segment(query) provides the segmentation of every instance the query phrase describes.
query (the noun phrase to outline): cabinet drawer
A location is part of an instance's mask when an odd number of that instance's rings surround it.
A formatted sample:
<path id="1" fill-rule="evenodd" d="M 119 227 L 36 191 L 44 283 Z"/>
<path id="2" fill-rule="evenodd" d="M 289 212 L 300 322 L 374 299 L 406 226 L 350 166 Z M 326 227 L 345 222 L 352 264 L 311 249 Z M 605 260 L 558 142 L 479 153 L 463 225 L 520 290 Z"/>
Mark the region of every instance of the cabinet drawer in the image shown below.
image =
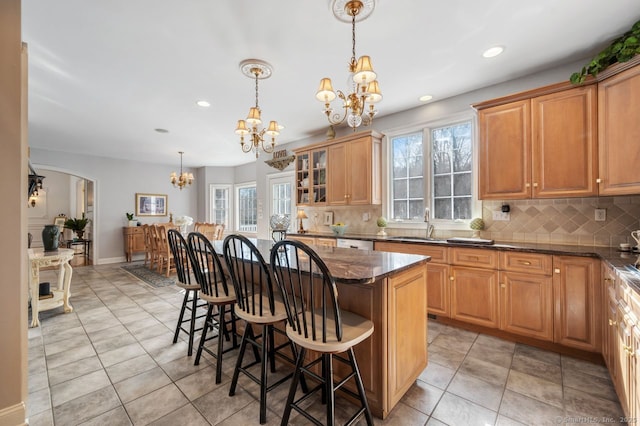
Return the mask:
<path id="1" fill-rule="evenodd" d="M 457 265 L 469 266 L 481 268 L 496 269 L 498 268 L 498 252 L 493 250 L 462 248 L 455 248 L 451 250 L 451 263 Z"/>
<path id="2" fill-rule="evenodd" d="M 521 272 L 544 275 L 552 275 L 552 257 L 549 255 L 518 252 L 502 252 L 500 255 L 500 269 L 507 271 Z"/>
<path id="3" fill-rule="evenodd" d="M 381 251 L 424 255 L 432 257 L 430 263 L 449 263 L 448 247 L 444 246 L 440 246 L 423 244 L 407 244 L 387 242 L 375 242 L 375 250 Z"/>

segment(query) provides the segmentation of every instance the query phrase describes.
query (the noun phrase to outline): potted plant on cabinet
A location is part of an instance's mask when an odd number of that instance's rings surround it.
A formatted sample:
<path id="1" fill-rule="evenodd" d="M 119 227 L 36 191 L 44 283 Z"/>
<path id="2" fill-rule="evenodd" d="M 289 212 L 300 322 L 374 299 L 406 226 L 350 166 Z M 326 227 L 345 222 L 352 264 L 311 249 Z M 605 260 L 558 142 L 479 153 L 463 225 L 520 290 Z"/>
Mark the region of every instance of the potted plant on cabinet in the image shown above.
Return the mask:
<path id="1" fill-rule="evenodd" d="M 81 218 L 70 218 L 65 221 L 64 226 L 66 229 L 70 229 L 76 233 L 78 240 L 83 238 L 85 228 L 89 221 L 89 219 L 85 217 L 85 214 L 83 213 Z"/>
<path id="2" fill-rule="evenodd" d="M 137 219 L 135 218 L 133 213 L 126 213 L 126 216 L 128 221 L 128 225 L 129 227 L 133 227 L 137 226 Z"/>

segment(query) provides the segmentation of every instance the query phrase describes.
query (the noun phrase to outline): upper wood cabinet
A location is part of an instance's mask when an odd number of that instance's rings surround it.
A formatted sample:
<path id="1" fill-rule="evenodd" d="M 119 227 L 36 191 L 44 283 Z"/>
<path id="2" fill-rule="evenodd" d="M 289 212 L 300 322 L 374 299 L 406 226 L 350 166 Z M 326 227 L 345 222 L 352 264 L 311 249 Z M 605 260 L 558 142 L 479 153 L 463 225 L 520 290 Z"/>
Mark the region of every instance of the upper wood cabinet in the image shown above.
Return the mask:
<path id="1" fill-rule="evenodd" d="M 326 204 L 327 190 L 327 150 L 319 148 L 304 151 L 296 152 L 296 191 L 297 195 L 296 199 L 298 205 L 322 205 Z"/>
<path id="2" fill-rule="evenodd" d="M 343 205 L 368 205 L 381 203 L 381 141 L 382 135 L 373 131 L 352 134 L 347 136 L 313 145 L 295 151 L 297 158 L 297 165 L 296 185 L 298 189 L 297 204 L 324 204 L 336 206 Z M 325 152 L 325 161 L 314 161 L 313 153 Z M 300 171 L 305 169 L 305 164 L 311 169 L 305 173 Z M 307 184 L 312 189 L 304 190 Z M 304 162 L 305 156 L 309 158 L 308 162 Z"/>
<path id="3" fill-rule="evenodd" d="M 567 82 L 474 105 L 478 109 L 480 141 L 479 152 L 479 198 L 484 199 L 504 199 L 582 197 L 596 195 L 597 146 L 596 141 L 596 100 L 597 90 L 594 84 L 572 88 Z"/>
<path id="4" fill-rule="evenodd" d="M 599 82 L 598 88 L 599 188 L 600 195 L 613 195 L 636 194 L 640 193 L 640 174 L 638 170 L 640 163 L 640 150 L 638 146 L 640 139 L 640 121 L 637 116 L 640 109 L 640 66 L 635 66 Z M 640 54 L 635 61 L 640 63 Z"/>

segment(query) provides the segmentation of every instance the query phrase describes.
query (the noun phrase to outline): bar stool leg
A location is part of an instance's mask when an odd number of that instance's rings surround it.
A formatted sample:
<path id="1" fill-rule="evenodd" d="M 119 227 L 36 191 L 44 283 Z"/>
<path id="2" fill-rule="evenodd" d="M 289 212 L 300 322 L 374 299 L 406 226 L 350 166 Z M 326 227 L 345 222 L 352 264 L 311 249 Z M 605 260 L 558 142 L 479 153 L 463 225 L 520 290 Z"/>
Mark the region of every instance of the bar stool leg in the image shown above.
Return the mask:
<path id="1" fill-rule="evenodd" d="M 348 353 L 351 364 L 353 369 L 355 373 L 355 378 L 359 396 L 362 404 L 365 410 L 365 416 L 367 425 L 371 426 L 374 424 L 373 419 L 368 403 L 364 387 L 353 349 L 354 348 L 349 348 Z"/>
<path id="2" fill-rule="evenodd" d="M 281 426 L 286 426 L 288 425 L 294 399 L 297 388 L 298 382 L 302 373 L 302 369 L 306 353 L 306 349 L 302 346 L 298 352 L 295 369 L 286 403 L 285 408 L 281 422 Z"/>
<path id="3" fill-rule="evenodd" d="M 206 339 L 207 329 L 207 324 L 211 321 L 212 317 L 213 305 L 209 304 L 207 311 L 207 314 L 205 320 L 205 324 L 202 330 L 202 333 L 195 360 L 194 365 L 199 365 L 200 359 Z"/>
<path id="4" fill-rule="evenodd" d="M 328 426 L 333 426 L 335 423 L 335 393 L 334 388 L 333 375 L 332 354 L 322 354 L 326 361 L 325 366 L 325 385 L 327 397 L 327 405 L 326 410 L 327 416 L 326 421 Z"/>
<path id="5" fill-rule="evenodd" d="M 268 386 L 267 382 L 268 362 L 274 363 L 274 355 L 270 353 L 272 349 L 271 345 L 269 344 L 272 340 L 272 332 L 269 325 L 262 325 L 262 352 L 261 367 L 260 390 L 260 424 L 266 423 L 266 406 L 267 390 Z M 275 364 L 274 366 L 272 371 L 275 371 Z"/>
<path id="6" fill-rule="evenodd" d="M 183 319 L 186 308 L 186 306 L 188 302 L 189 290 L 186 290 L 182 305 L 174 335 L 173 343 L 177 342 Z"/>

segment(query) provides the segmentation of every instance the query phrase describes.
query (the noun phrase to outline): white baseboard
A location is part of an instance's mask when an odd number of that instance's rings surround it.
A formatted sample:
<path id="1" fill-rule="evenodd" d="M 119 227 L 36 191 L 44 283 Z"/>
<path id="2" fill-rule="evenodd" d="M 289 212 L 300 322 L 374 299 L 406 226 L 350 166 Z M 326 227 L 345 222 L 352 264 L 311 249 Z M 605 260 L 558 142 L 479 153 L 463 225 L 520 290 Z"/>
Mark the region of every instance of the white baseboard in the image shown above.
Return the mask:
<path id="1" fill-rule="evenodd" d="M 126 261 L 126 257 L 125 256 L 121 256 L 119 257 L 107 258 L 103 258 L 99 259 L 93 264 L 97 265 L 101 265 L 117 263 L 121 263 Z"/>
<path id="2" fill-rule="evenodd" d="M 0 426 L 10 426 L 27 425 L 26 420 L 26 416 L 25 403 L 21 402 L 13 406 L 7 407 L 0 409 Z"/>

